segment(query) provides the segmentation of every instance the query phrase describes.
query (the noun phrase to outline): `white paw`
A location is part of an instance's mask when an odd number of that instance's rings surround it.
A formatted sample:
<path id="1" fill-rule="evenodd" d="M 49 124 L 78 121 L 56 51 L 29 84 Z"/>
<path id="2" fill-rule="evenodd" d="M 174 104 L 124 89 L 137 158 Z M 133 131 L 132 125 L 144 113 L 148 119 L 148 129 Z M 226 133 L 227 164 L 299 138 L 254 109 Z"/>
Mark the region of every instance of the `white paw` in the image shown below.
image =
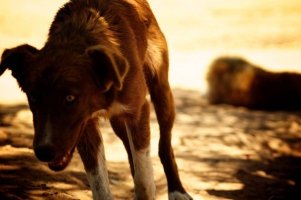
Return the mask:
<path id="1" fill-rule="evenodd" d="M 185 194 L 176 191 L 175 192 L 169 193 L 169 200 L 193 200 L 192 196 L 191 198 L 187 193 L 183 193 Z"/>

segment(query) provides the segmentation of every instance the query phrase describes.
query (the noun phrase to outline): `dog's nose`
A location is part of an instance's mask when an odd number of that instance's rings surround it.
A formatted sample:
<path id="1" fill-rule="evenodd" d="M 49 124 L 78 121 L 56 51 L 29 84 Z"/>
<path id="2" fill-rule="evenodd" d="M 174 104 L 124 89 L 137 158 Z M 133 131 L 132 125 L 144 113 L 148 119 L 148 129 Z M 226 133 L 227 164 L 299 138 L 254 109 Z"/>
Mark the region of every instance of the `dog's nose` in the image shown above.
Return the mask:
<path id="1" fill-rule="evenodd" d="M 54 149 L 49 146 L 41 146 L 43 147 L 39 147 L 35 148 L 35 154 L 36 156 L 40 161 L 47 162 L 53 161 L 55 157 L 55 153 Z"/>

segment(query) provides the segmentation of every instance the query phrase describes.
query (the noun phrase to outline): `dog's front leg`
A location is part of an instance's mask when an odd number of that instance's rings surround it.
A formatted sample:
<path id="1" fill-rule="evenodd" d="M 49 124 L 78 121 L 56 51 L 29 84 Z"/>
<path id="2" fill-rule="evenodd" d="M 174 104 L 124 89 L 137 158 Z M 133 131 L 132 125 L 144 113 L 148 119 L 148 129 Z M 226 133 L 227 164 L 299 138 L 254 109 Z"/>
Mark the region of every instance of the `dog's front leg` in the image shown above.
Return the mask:
<path id="1" fill-rule="evenodd" d="M 102 137 L 98 128 L 99 124 L 97 119 L 91 119 L 87 124 L 84 132 L 79 142 L 77 147 L 85 168 L 90 186 L 92 191 L 93 199 L 96 200 L 112 200 L 113 198 L 112 194 L 111 194 L 105 158 L 103 142 Z"/>
<path id="2" fill-rule="evenodd" d="M 135 200 L 155 200 L 155 187 L 153 173 L 153 168 L 151 159 L 150 154 L 150 137 L 149 114 L 149 105 L 147 101 L 146 101 L 142 108 L 139 120 L 135 122 L 128 120 L 124 122 L 130 146 L 134 168 L 134 173 L 135 195 Z"/>

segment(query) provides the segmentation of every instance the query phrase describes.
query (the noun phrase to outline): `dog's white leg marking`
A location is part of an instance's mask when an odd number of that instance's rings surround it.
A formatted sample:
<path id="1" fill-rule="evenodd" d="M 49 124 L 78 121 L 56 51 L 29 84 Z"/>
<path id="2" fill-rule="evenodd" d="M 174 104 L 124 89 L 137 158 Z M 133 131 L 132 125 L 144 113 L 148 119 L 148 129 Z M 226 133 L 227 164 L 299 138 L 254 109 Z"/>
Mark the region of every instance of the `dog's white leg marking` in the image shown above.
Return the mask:
<path id="1" fill-rule="evenodd" d="M 91 190 L 92 190 L 93 200 L 112 200 L 114 199 L 111 193 L 110 188 L 109 182 L 108 173 L 106 165 L 105 155 L 103 143 L 101 143 L 99 149 L 98 153 L 98 157 L 97 170 L 96 168 L 94 172 L 91 172 L 87 171 L 87 174 L 88 180 L 90 184 Z"/>
<path id="2" fill-rule="evenodd" d="M 126 122 L 125 121 L 125 125 L 130 145 L 133 160 L 135 173 L 134 175 L 135 193 L 135 200 L 141 199 L 150 200 L 154 200 L 155 198 L 155 188 L 152 163 L 150 155 L 150 144 L 147 148 L 137 151 L 136 152 L 134 145 L 131 131 L 128 126 Z"/>
<path id="3" fill-rule="evenodd" d="M 169 193 L 169 200 L 190 200 L 192 199 L 189 195 L 185 193 L 185 194 L 175 191 L 176 192 L 173 192 Z"/>

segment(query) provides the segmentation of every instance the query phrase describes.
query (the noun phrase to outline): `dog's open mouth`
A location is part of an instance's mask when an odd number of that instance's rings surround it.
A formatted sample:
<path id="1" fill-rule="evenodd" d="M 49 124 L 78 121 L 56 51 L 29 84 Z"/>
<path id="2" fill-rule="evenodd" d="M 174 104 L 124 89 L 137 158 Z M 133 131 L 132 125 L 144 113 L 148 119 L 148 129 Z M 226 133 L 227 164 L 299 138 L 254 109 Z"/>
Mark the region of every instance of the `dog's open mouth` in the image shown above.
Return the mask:
<path id="1" fill-rule="evenodd" d="M 51 170 L 56 171 L 60 171 L 66 168 L 68 165 L 72 157 L 72 156 L 74 149 L 74 147 L 71 152 L 67 152 L 65 155 L 58 159 L 54 161 L 50 162 L 48 162 L 48 165 Z"/>
<path id="2" fill-rule="evenodd" d="M 48 165 L 51 170 L 58 171 L 62 170 L 66 168 L 70 161 L 70 154 L 68 153 L 66 153 L 63 157 L 55 161 L 51 162 L 48 163 Z"/>

